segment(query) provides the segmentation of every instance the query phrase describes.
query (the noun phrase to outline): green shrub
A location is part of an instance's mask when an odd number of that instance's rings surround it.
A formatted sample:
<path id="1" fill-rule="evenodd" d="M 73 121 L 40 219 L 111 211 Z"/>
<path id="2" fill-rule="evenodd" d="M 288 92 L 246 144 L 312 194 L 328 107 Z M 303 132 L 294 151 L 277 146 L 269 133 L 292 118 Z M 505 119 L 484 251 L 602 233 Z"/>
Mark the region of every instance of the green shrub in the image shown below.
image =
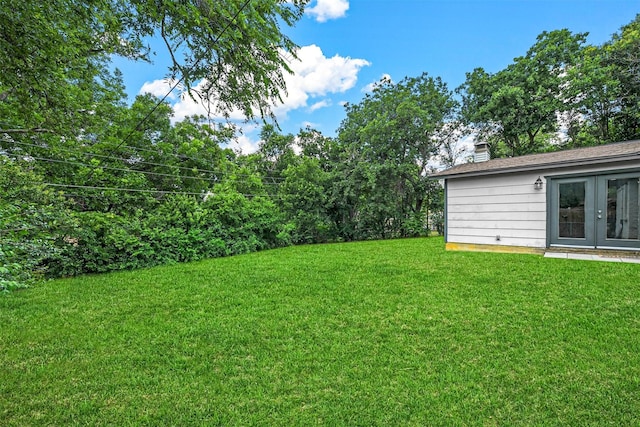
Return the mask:
<path id="1" fill-rule="evenodd" d="M 41 177 L 29 169 L 29 162 L 16 162 L 0 154 L 0 291 L 6 291 L 27 286 L 46 273 L 46 260 L 58 254 L 57 241 L 61 240 L 65 233 L 71 226 L 71 219 L 63 197 L 44 184 Z"/>
<path id="2" fill-rule="evenodd" d="M 94 212 L 81 212 L 73 214 L 78 227 L 61 244 L 61 249 L 57 256 L 50 258 L 50 274 L 54 276 L 64 276 L 148 267 L 167 263 L 182 262 L 246 253 L 289 244 L 290 239 L 284 230 L 278 208 L 268 199 L 260 197 L 247 197 L 232 190 L 220 192 L 203 202 L 192 196 L 177 195 L 168 197 L 151 212 L 138 211 L 134 214 L 125 216 L 112 213 Z"/>

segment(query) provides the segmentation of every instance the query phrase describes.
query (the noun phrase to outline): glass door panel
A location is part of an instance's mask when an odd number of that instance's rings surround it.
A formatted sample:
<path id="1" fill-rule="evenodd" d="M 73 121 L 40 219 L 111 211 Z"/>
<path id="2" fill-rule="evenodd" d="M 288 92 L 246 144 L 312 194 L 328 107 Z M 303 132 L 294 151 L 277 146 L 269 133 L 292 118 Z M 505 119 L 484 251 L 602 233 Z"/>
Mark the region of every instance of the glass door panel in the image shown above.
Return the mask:
<path id="1" fill-rule="evenodd" d="M 595 246 L 594 192 L 595 182 L 594 177 L 555 179 L 551 182 L 550 209 L 550 245 L 564 245 L 588 247 Z"/>
<path id="2" fill-rule="evenodd" d="M 639 193 L 638 178 L 632 179 L 611 179 L 607 180 L 607 238 L 612 239 L 629 239 L 638 240 L 639 236 L 639 211 L 638 207 Z"/>
<path id="3" fill-rule="evenodd" d="M 558 227 L 558 236 L 561 238 L 576 238 L 585 239 L 585 216 L 586 186 L 586 182 L 573 182 L 571 183 L 560 183 L 558 187 L 559 204 Z"/>
<path id="4" fill-rule="evenodd" d="M 640 248 L 640 175 L 621 175 L 600 177 L 598 184 L 599 195 L 598 208 L 598 246 Z"/>

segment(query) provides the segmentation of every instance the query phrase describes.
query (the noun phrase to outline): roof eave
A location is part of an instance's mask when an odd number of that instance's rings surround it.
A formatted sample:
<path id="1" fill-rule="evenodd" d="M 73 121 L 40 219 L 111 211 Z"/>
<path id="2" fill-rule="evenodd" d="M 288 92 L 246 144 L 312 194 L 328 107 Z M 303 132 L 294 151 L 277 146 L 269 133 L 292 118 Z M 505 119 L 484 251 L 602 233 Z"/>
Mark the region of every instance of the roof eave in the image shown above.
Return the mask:
<path id="1" fill-rule="evenodd" d="M 564 168 L 580 166 L 589 166 L 599 164 L 617 163 L 627 161 L 637 160 L 640 159 L 640 153 L 636 153 L 632 155 L 628 154 L 612 157 L 603 157 L 588 159 L 567 160 L 555 162 L 550 162 L 542 164 L 509 167 L 475 171 L 455 173 L 448 174 L 444 171 L 431 175 L 432 178 L 443 179 L 481 176 L 502 174 L 505 173 L 513 173 L 529 171 L 534 171 L 557 168 L 559 167 Z"/>

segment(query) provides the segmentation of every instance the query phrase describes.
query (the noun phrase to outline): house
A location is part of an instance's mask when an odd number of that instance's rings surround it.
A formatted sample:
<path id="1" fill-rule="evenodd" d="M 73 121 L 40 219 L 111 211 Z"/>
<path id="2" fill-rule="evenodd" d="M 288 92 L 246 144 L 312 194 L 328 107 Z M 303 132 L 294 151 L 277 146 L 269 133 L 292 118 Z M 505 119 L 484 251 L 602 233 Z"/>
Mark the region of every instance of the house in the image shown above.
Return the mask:
<path id="1" fill-rule="evenodd" d="M 461 165 L 430 175 L 444 182 L 445 194 L 445 239 L 447 249 L 539 253 L 555 248 L 593 250 L 640 251 L 640 140 L 563 151 L 489 160 L 485 144 L 476 145 L 475 162 Z"/>

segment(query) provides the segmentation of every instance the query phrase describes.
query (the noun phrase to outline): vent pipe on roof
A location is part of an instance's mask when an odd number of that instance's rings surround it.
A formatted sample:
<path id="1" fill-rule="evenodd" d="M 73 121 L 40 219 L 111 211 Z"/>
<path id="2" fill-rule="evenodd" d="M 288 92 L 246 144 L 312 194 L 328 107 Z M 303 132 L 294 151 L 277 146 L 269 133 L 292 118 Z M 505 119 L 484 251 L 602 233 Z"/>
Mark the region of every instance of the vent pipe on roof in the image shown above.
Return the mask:
<path id="1" fill-rule="evenodd" d="M 490 160 L 490 156 L 488 144 L 487 142 L 475 142 L 475 149 L 473 158 L 475 163 L 484 162 Z"/>

